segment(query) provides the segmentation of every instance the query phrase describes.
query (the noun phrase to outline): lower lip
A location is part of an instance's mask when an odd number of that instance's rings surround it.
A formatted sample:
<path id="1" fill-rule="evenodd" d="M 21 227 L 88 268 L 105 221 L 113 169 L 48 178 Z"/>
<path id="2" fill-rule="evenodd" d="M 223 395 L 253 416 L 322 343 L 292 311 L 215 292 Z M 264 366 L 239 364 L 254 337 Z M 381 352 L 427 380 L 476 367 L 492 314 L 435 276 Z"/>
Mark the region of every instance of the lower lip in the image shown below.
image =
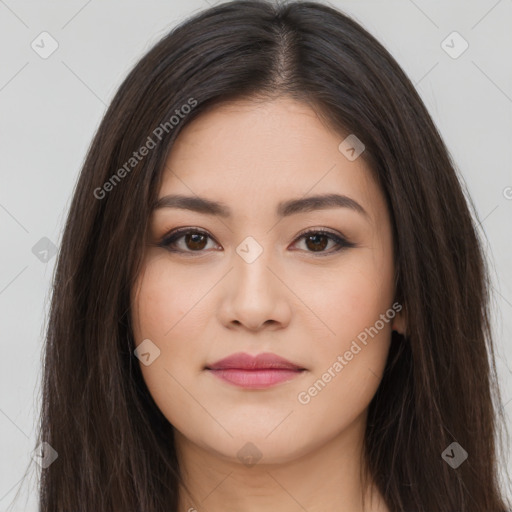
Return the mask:
<path id="1" fill-rule="evenodd" d="M 277 369 L 247 370 L 236 369 L 222 369 L 217 370 L 208 370 L 217 377 L 235 385 L 245 388 L 258 389 L 266 388 L 282 382 L 289 381 L 303 373 L 304 372 L 299 370 Z"/>

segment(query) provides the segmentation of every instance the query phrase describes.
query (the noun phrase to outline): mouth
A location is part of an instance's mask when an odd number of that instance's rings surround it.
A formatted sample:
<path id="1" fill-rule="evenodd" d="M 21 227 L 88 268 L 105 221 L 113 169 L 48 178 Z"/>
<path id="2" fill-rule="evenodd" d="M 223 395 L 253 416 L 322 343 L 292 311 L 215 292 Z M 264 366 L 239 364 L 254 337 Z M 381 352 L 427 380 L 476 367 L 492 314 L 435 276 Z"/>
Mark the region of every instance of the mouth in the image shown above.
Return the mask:
<path id="1" fill-rule="evenodd" d="M 217 377 L 229 383 L 240 387 L 252 389 L 263 389 L 274 385 L 292 380 L 306 371 L 306 369 L 279 356 L 269 353 L 260 354 L 255 357 L 244 353 L 238 353 L 230 356 L 210 365 L 205 366 L 205 370 Z"/>

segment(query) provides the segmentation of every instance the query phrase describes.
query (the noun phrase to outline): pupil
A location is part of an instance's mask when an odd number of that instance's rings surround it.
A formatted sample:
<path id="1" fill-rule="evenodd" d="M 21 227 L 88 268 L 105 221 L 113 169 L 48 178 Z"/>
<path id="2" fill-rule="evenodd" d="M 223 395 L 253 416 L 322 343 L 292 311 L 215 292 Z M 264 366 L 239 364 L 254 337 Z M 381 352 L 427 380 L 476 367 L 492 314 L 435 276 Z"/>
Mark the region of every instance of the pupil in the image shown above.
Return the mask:
<path id="1" fill-rule="evenodd" d="M 194 234 L 190 234 L 186 235 L 187 247 L 188 245 L 189 249 L 193 249 L 198 250 L 204 248 L 205 243 L 201 244 L 200 238 L 202 237 L 205 238 L 204 234 L 196 233 Z M 192 241 L 192 247 L 190 247 L 189 242 Z M 196 245 L 199 244 L 199 246 Z"/>
<path id="2" fill-rule="evenodd" d="M 320 235 L 322 234 L 318 235 L 312 235 L 308 237 L 308 241 L 307 242 L 315 240 L 315 244 L 319 243 L 318 242 L 318 238 L 321 238 L 325 240 L 324 241 L 328 238 L 324 235 Z M 325 249 L 326 245 L 326 243 L 322 243 L 324 244 L 321 244 L 320 250 Z M 314 245 L 313 248 L 314 251 L 317 251 L 319 247 L 318 245 Z M 308 243 L 308 248 L 310 248 L 309 244 Z"/>

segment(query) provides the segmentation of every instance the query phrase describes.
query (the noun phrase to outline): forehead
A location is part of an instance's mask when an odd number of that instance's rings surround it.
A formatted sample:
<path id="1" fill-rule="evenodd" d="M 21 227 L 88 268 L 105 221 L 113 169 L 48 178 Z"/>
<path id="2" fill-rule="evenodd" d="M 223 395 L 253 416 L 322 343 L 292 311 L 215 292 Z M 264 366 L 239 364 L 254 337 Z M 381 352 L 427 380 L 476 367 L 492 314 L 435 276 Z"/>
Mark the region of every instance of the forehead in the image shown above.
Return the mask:
<path id="1" fill-rule="evenodd" d="M 365 209 L 375 216 L 379 216 L 379 208 L 384 207 L 383 197 L 362 157 L 350 161 L 338 148 L 347 135 L 326 126 L 311 107 L 287 97 L 270 101 L 240 100 L 223 104 L 201 114 L 183 127 L 169 154 L 164 171 L 159 197 L 171 194 L 180 194 L 205 196 L 231 205 L 235 211 L 253 207 L 253 212 L 262 207 L 272 207 L 283 200 L 310 195 L 334 193 L 344 194 L 365 205 Z"/>

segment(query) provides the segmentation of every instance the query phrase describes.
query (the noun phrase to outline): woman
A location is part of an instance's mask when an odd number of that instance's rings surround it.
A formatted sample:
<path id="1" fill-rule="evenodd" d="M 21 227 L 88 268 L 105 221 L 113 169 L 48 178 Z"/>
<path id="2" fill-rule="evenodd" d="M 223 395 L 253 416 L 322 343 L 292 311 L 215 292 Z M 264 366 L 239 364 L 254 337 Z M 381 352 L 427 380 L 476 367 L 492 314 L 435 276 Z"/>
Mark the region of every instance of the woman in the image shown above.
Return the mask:
<path id="1" fill-rule="evenodd" d="M 258 1 L 235 1 L 212 7 L 179 25 L 144 56 L 121 85 L 94 138 L 75 191 L 57 263 L 47 339 L 40 438 L 47 467 L 42 470 L 40 489 L 41 511 L 311 511 L 506 512 L 498 475 L 497 448 L 500 401 L 488 315 L 488 280 L 482 252 L 454 164 L 420 97 L 391 55 L 357 23 L 332 8 L 312 2 L 293 2 L 280 6 Z"/>

